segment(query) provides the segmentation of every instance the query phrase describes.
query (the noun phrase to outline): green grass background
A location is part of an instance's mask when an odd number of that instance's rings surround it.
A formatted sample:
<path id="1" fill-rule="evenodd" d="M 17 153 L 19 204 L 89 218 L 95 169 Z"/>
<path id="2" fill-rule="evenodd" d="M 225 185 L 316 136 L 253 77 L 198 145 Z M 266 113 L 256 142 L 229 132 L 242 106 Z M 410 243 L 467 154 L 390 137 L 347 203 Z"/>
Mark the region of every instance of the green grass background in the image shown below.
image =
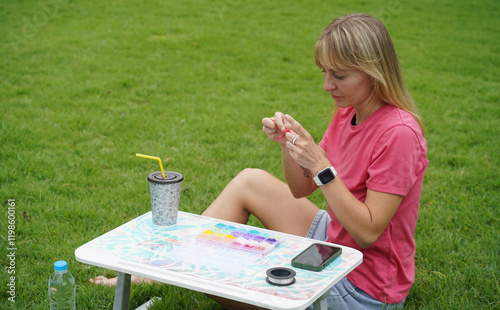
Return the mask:
<path id="1" fill-rule="evenodd" d="M 111 309 L 114 289 L 90 286 L 87 279 L 102 274 L 113 276 L 114 272 L 82 264 L 73 259 L 75 248 L 149 210 L 148 173 L 159 169 L 156 162 L 135 157 L 135 152 L 161 156 L 167 169 L 184 173 L 181 210 L 200 214 L 232 178 L 245 167 L 260 167 L 282 178 L 279 149 L 262 134 L 260 120 L 278 110 L 293 115 L 319 141 L 328 124 L 333 100 L 322 89 L 322 75 L 313 62 L 313 46 L 321 31 L 336 16 L 354 12 L 367 12 L 381 19 L 390 31 L 412 93 L 418 103 L 426 125 L 430 164 L 426 175 L 417 230 L 416 279 L 406 303 L 405 309 L 499 309 L 499 132 L 500 2 L 492 0 L 392 1 L 244 1 L 240 0 L 180 1 L 13 0 L 0 2 L 0 200 L 16 199 L 16 303 L 7 301 L 8 273 L 4 267 L 0 281 L 0 308 L 25 309 L 48 309 L 47 284 L 55 260 L 66 259 L 77 282 L 77 303 L 79 309 Z M 158 295 L 163 298 L 153 309 L 219 309 L 203 294 L 163 285 L 132 287 L 131 309 Z M 8 267 L 7 204 L 1 206 L 0 265 Z M 326 204 L 317 192 L 310 198 L 322 208 Z M 261 225 L 253 218 L 251 224 Z"/>

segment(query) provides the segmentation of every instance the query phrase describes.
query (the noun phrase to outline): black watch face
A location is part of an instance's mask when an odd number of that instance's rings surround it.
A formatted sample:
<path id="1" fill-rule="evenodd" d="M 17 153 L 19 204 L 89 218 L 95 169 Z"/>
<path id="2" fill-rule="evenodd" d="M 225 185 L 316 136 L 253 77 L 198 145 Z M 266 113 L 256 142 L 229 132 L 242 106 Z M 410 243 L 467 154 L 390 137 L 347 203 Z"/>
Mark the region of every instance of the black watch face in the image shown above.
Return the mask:
<path id="1" fill-rule="evenodd" d="M 331 169 L 326 169 L 328 170 L 321 171 L 318 175 L 318 177 L 322 184 L 326 184 L 333 180 L 335 177 Z"/>

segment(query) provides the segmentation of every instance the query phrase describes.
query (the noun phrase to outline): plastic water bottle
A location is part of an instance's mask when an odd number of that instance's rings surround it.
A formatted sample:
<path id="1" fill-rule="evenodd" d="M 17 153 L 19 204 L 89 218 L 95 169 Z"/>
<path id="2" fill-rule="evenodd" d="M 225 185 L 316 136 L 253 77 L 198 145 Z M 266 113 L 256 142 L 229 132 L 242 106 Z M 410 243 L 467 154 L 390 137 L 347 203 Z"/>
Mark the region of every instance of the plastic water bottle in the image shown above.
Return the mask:
<path id="1" fill-rule="evenodd" d="M 49 279 L 48 284 L 48 290 L 50 305 L 50 310 L 76 309 L 75 299 L 76 297 L 76 293 L 75 282 L 74 278 L 68 270 L 66 261 L 58 261 L 54 263 L 54 272 Z"/>

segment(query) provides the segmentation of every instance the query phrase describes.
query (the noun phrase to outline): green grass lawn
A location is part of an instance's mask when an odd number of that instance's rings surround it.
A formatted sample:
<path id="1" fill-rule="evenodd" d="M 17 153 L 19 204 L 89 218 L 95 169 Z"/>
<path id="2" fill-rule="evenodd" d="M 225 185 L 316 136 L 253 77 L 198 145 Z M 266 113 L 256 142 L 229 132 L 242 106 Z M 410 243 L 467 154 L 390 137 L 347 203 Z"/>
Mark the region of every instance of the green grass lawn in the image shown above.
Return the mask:
<path id="1" fill-rule="evenodd" d="M 322 90 L 323 78 L 313 59 L 313 46 L 321 31 L 336 16 L 354 12 L 369 12 L 385 22 L 393 38 L 412 93 L 418 103 L 426 125 L 430 164 L 426 175 L 417 230 L 416 281 L 406 301 L 406 309 L 499 309 L 499 204 L 499 133 L 500 1 L 333 1 L 253 1 L 231 0 L 199 1 L 146 1 L 16 0 L 0 2 L 0 200 L 15 199 L 15 269 L 11 269 L 7 203 L 1 207 L 0 264 L 5 267 L 0 280 L 0 309 L 48 309 L 47 284 L 55 260 L 66 259 L 77 282 L 77 304 L 79 309 L 112 309 L 114 289 L 91 286 L 87 280 L 100 274 L 112 276 L 116 273 L 80 263 L 73 258 L 76 247 L 150 210 L 147 174 L 158 169 L 156 162 L 135 157 L 138 152 L 162 157 L 166 169 L 184 174 L 181 210 L 199 214 L 212 202 L 229 180 L 245 167 L 260 167 L 282 178 L 279 148 L 262 134 L 260 120 L 278 110 L 291 114 L 319 141 L 330 120 L 332 98 Z M 132 287 L 131 309 L 158 295 L 163 298 L 153 309 L 219 309 L 214 303 L 202 294 L 164 285 Z M 15 303 L 8 300 L 10 270 L 15 270 Z M 325 208 L 323 198 L 316 192 L 310 199 Z M 250 224 L 261 225 L 253 218 Z"/>

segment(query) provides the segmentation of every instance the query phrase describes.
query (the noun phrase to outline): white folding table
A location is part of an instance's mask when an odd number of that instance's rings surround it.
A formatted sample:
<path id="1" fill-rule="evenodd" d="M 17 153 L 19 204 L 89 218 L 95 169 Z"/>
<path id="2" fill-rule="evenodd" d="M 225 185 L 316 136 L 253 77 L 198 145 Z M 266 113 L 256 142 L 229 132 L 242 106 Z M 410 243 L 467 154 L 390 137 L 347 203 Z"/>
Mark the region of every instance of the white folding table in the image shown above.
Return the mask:
<path id="1" fill-rule="evenodd" d="M 199 242 L 196 237 L 206 229 L 218 223 L 225 223 L 240 227 L 248 226 L 179 211 L 178 224 L 171 226 L 156 226 L 152 222 L 150 211 L 109 232 L 79 247 L 75 252 L 75 257 L 79 262 L 118 271 L 118 280 L 115 293 L 114 309 L 128 309 L 130 292 L 130 280 L 132 274 L 165 283 L 270 309 L 304 309 L 314 303 L 315 309 L 326 309 L 326 297 L 331 287 L 362 262 L 362 254 L 358 250 L 342 246 L 342 255 L 320 272 L 299 269 L 291 266 L 291 259 L 311 244 L 317 241 L 292 235 L 256 228 L 254 229 L 280 236 L 281 243 L 271 252 L 263 256 L 247 255 L 245 251 L 237 251 L 236 256 L 219 251 L 212 251 L 209 244 Z M 291 268 L 296 271 L 296 282 L 289 286 L 275 286 L 266 282 L 266 269 L 279 266 Z"/>

